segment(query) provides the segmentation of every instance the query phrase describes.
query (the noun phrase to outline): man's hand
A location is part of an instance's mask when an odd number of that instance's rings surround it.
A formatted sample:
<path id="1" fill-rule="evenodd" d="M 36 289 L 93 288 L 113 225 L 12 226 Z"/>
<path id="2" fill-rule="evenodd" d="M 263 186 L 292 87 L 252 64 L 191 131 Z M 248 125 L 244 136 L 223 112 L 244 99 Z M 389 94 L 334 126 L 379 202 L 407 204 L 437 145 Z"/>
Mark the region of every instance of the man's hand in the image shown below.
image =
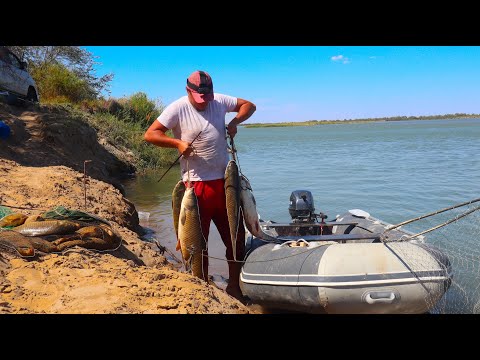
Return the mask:
<path id="1" fill-rule="evenodd" d="M 188 157 L 192 153 L 194 149 L 193 148 L 188 142 L 184 141 L 179 141 L 178 145 L 177 146 L 178 151 L 185 157 Z"/>
<path id="2" fill-rule="evenodd" d="M 241 123 L 249 118 L 256 110 L 256 106 L 251 102 L 241 98 L 237 98 L 237 104 L 234 110 L 238 114 L 231 120 L 227 126 L 227 132 L 232 140 L 237 132 L 237 126 Z"/>
<path id="3" fill-rule="evenodd" d="M 237 125 L 234 123 L 230 122 L 227 126 L 227 132 L 232 139 L 233 139 L 237 132 Z"/>

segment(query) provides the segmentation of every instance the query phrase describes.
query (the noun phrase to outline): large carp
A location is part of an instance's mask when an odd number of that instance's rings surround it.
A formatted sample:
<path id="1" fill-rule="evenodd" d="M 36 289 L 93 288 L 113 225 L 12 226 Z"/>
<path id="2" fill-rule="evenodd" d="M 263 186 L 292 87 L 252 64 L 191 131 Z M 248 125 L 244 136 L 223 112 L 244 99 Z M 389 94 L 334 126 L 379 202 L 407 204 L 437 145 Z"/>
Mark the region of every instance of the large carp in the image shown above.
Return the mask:
<path id="1" fill-rule="evenodd" d="M 236 253 L 236 245 L 240 216 L 239 212 L 240 204 L 240 180 L 238 166 L 235 160 L 230 160 L 227 165 L 225 172 L 225 185 L 226 207 L 227 213 L 234 260 L 237 260 Z"/>
<path id="2" fill-rule="evenodd" d="M 112 230 L 108 226 L 104 224 L 95 225 L 83 227 L 77 230 L 75 233 L 80 235 L 81 238 L 99 238 L 103 240 L 108 243 L 114 243 L 114 238 L 115 236 Z"/>
<path id="3" fill-rule="evenodd" d="M 180 241 L 178 235 L 178 229 L 180 212 L 182 200 L 186 189 L 184 182 L 181 179 L 175 186 L 172 192 L 172 207 L 173 219 L 174 227 L 177 239 L 176 250 L 180 250 Z"/>
<path id="4" fill-rule="evenodd" d="M 245 225 L 250 233 L 254 236 L 261 239 L 269 241 L 278 242 L 278 239 L 265 233 L 262 229 L 260 225 L 259 220 L 258 213 L 256 209 L 256 202 L 252 190 L 251 186 L 247 178 L 242 174 L 240 178 L 240 201 Z"/>
<path id="5" fill-rule="evenodd" d="M 59 251 L 63 251 L 67 249 L 75 246 L 79 246 L 87 249 L 104 250 L 114 250 L 119 246 L 100 238 L 94 237 L 87 237 L 80 240 L 73 240 L 64 242 L 58 245 L 57 247 Z"/>
<path id="6" fill-rule="evenodd" d="M 0 249 L 4 248 L 15 251 L 23 257 L 31 257 L 35 256 L 35 249 L 34 247 L 27 237 L 19 233 L 12 230 L 0 230 Z"/>
<path id="7" fill-rule="evenodd" d="M 197 198 L 193 187 L 185 188 L 185 192 L 181 204 L 178 227 L 178 238 L 180 242 L 182 256 L 186 270 L 191 272 L 193 275 L 203 279 L 203 251 L 207 249 L 207 244 L 202 232 Z"/>
<path id="8" fill-rule="evenodd" d="M 81 227 L 78 223 L 72 221 L 64 220 L 48 220 L 44 221 L 36 221 L 27 223 L 16 227 L 11 229 L 22 234 L 26 236 L 37 236 L 57 234 L 66 234 L 73 233 Z"/>
<path id="9" fill-rule="evenodd" d="M 6 216 L 0 219 L 0 228 L 10 226 L 14 227 L 17 226 L 21 225 L 26 221 L 27 217 L 26 215 L 19 213 L 15 213 Z"/>

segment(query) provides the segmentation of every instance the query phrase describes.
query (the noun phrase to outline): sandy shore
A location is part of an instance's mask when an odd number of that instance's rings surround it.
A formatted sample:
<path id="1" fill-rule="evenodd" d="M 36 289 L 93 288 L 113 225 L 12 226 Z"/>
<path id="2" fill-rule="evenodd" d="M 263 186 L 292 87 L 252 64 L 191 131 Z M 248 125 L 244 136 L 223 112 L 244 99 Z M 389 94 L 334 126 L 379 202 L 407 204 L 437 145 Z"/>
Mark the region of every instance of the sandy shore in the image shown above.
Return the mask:
<path id="1" fill-rule="evenodd" d="M 12 128 L 11 137 L 0 142 L 0 204 L 27 215 L 37 215 L 58 206 L 85 211 L 107 220 L 121 239 L 121 246 L 113 251 L 99 251 L 75 247 L 60 253 L 42 253 L 37 251 L 34 258 L 23 258 L 16 253 L 0 247 L 0 314 L 238 314 L 260 313 L 255 307 L 247 307 L 217 287 L 183 272 L 160 254 L 156 245 L 142 240 L 137 211 L 134 205 L 123 195 L 117 176 L 132 170 L 128 160 L 128 151 L 116 148 L 102 139 L 98 139 L 94 130 L 61 110 L 42 107 L 23 109 L 0 104 L 0 119 Z M 84 185 L 83 169 L 85 160 L 90 160 L 87 181 Z"/>

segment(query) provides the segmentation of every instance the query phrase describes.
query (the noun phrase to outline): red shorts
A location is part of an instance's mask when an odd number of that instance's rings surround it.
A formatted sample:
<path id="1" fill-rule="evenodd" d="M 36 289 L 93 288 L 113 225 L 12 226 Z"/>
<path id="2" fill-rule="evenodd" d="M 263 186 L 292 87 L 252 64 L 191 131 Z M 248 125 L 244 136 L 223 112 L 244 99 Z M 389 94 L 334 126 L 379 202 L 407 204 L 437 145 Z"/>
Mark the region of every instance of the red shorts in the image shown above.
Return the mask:
<path id="1" fill-rule="evenodd" d="M 225 179 L 218 179 L 207 181 L 191 181 L 190 186 L 194 188 L 198 200 L 199 210 L 201 221 L 202 232 L 208 243 L 210 222 L 213 221 L 218 230 L 222 240 L 226 248 L 226 256 L 227 260 L 233 260 L 233 253 L 226 207 L 225 187 L 224 189 Z M 240 224 L 237 236 L 236 247 L 236 254 L 237 260 L 243 260 L 245 248 L 245 230 L 243 224 L 243 217 L 240 217 Z M 204 268 L 208 269 L 208 261 L 204 261 Z M 184 186 L 189 186 L 186 181 Z"/>

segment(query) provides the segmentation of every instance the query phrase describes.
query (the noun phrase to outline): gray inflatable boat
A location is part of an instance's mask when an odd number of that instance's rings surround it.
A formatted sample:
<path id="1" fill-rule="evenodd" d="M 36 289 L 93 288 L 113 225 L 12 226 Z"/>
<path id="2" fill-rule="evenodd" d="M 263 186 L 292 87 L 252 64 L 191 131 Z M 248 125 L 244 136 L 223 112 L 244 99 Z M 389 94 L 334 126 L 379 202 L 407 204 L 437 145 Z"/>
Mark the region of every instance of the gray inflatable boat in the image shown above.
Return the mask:
<path id="1" fill-rule="evenodd" d="M 247 253 L 240 277 L 242 290 L 253 302 L 270 308 L 311 313 L 355 314 L 420 314 L 429 312 L 442 297 L 450 286 L 452 277 L 449 259 L 439 250 L 425 243 L 425 239 L 420 237 L 407 241 L 402 241 L 413 234 L 400 228 L 386 232 L 391 225 L 373 217 L 365 211 L 357 209 L 351 210 L 327 223 L 325 214 L 314 214 L 313 200 L 309 191 L 298 190 L 292 193 L 289 208 L 293 221 L 288 224 L 260 221 L 261 226 L 264 232 L 278 239 L 278 243 L 266 241 L 247 234 L 246 245 Z"/>

